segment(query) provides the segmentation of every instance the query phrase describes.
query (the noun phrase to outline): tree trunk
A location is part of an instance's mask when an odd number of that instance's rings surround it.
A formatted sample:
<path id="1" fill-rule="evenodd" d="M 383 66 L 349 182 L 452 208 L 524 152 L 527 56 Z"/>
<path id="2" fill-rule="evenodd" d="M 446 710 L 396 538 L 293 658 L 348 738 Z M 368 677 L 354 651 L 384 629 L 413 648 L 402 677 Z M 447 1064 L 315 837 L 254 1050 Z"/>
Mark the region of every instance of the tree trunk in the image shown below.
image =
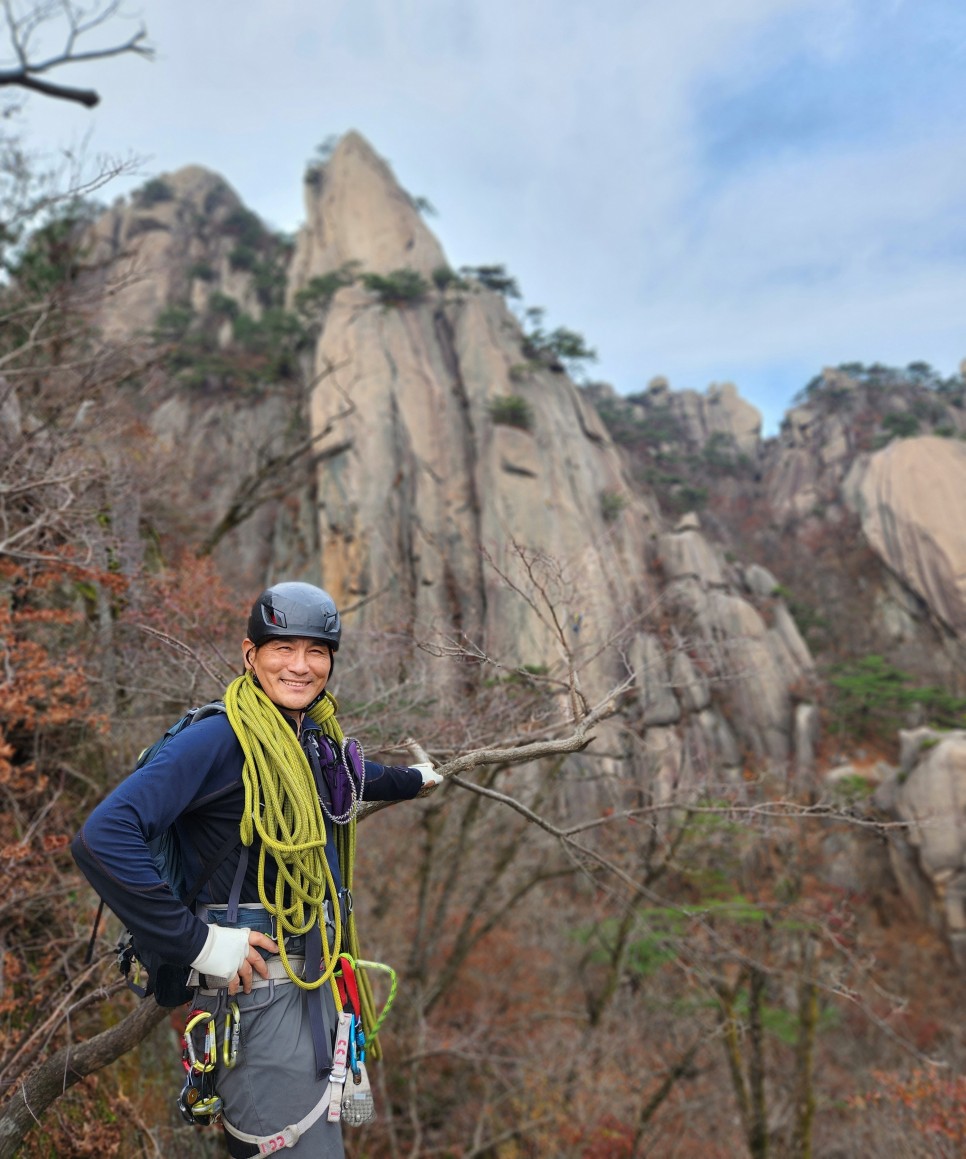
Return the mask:
<path id="1" fill-rule="evenodd" d="M 756 966 L 749 970 L 749 1105 L 750 1111 L 749 1150 L 756 1159 L 766 1159 L 768 1152 L 768 1135 L 765 1090 L 764 1032 L 762 1018 L 765 989 L 767 980 L 764 972 Z"/>
<path id="2" fill-rule="evenodd" d="M 816 961 L 820 951 L 815 938 L 806 937 L 803 949 L 802 973 L 799 988 L 798 1037 L 796 1049 L 796 1091 L 795 1126 L 792 1149 L 793 1159 L 812 1159 L 812 1130 L 815 1111 L 815 1099 L 813 1083 L 814 1050 L 819 1011 L 819 998 L 816 980 Z"/>

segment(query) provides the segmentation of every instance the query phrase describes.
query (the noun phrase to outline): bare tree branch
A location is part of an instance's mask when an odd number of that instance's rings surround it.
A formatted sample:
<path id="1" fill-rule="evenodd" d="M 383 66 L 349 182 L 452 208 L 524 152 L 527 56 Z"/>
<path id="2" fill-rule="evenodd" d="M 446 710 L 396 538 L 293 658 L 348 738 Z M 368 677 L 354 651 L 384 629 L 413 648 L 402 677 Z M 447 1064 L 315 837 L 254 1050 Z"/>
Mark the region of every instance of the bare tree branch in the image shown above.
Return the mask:
<path id="1" fill-rule="evenodd" d="M 95 8 L 87 20 L 83 9 L 69 2 L 55 5 L 41 3 L 30 5 L 25 13 L 17 15 L 15 0 L 2 0 L 10 48 L 18 63 L 16 67 L 0 70 L 0 87 L 13 86 L 93 108 L 100 102 L 99 94 L 93 89 L 81 88 L 43 79 L 40 74 L 71 64 L 103 60 L 119 55 L 132 54 L 151 59 L 154 54 L 153 48 L 146 43 L 147 31 L 142 27 L 126 40 L 101 48 L 79 51 L 76 46 L 80 39 L 120 13 L 120 0 L 112 0 L 99 10 Z M 32 37 L 42 25 L 56 22 L 66 24 L 62 50 L 45 59 L 32 59 Z"/>

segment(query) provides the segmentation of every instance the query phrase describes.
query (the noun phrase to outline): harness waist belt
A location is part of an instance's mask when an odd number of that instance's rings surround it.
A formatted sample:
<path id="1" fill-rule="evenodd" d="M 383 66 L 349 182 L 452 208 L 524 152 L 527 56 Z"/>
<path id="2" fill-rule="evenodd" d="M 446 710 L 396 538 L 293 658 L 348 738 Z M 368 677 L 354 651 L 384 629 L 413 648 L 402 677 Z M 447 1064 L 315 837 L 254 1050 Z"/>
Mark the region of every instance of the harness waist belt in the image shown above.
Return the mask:
<path id="1" fill-rule="evenodd" d="M 288 983 L 292 981 L 288 974 L 280 957 L 274 956 L 267 960 L 268 977 L 264 978 L 259 974 L 254 974 L 252 982 L 252 990 L 262 988 L 273 982 L 280 983 Z M 211 988 L 200 985 L 205 975 L 200 975 L 196 970 L 192 970 L 187 983 L 188 987 L 198 987 L 201 993 L 208 994 L 218 994 L 227 987 Z M 288 961 L 294 973 L 300 978 L 304 977 L 305 958 L 301 956 L 289 955 Z"/>

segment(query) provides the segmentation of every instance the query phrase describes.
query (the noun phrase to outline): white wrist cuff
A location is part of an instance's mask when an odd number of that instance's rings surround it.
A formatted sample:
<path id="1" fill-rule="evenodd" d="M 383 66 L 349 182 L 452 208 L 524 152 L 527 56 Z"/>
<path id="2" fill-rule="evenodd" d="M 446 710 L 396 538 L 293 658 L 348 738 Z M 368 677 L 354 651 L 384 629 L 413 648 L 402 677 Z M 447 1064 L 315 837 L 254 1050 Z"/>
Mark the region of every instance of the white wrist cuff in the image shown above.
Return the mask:
<path id="1" fill-rule="evenodd" d="M 409 766 L 420 772 L 424 785 L 441 783 L 443 779 L 441 775 L 435 771 L 431 765 L 427 763 L 420 763 Z"/>
<path id="2" fill-rule="evenodd" d="M 233 928 L 211 925 L 204 945 L 200 954 L 191 962 L 191 966 L 217 986 L 217 980 L 226 985 L 239 971 L 248 956 L 250 927 Z"/>

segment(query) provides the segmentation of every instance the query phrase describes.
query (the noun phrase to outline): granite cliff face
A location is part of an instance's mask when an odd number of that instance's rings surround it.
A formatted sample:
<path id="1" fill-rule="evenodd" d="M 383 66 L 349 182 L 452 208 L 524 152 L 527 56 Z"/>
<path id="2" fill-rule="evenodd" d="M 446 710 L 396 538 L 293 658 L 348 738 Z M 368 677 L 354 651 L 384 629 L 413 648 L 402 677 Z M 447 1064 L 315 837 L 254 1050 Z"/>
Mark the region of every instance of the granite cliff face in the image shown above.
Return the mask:
<path id="1" fill-rule="evenodd" d="M 318 474 L 319 538 L 325 581 L 341 604 L 389 589 L 359 614 L 361 622 L 389 621 L 416 632 L 437 624 L 458 627 L 513 665 L 548 663 L 547 644 L 535 638 L 533 621 L 484 567 L 482 552 L 501 562 L 511 541 L 567 561 L 580 576 L 567 615 L 580 615 L 591 634 L 609 631 L 616 616 L 631 615 L 649 596 L 642 566 L 653 512 L 627 488 L 620 461 L 596 415 L 566 378 L 538 368 L 522 368 L 519 325 L 499 294 L 481 287 L 433 292 L 403 308 L 387 308 L 357 285 L 335 294 L 316 345 L 315 368 L 320 380 L 310 399 L 313 434 L 332 428 L 319 444 L 321 453 L 342 446 Z M 313 257 L 295 265 L 290 291 L 296 294 L 310 284 L 296 279 L 324 276 L 348 262 L 389 272 L 419 260 L 437 270 L 446 260 L 416 211 L 406 202 L 387 167 L 357 135 L 348 136 L 306 192 L 307 222 L 295 252 Z M 358 202 L 345 183 L 356 181 L 373 220 L 390 224 L 371 231 L 358 227 Z M 609 527 L 601 516 L 601 496 L 618 495 L 625 510 Z M 494 421 L 495 408 L 508 399 L 518 399 L 522 418 L 516 423 Z M 340 238 L 339 244 L 322 245 L 322 238 Z"/>
<path id="2" fill-rule="evenodd" d="M 133 342 L 146 334 L 169 342 L 171 370 L 144 393 L 147 423 L 178 466 L 167 486 L 173 503 L 187 503 L 227 569 L 246 591 L 281 573 L 320 580 L 349 611 L 347 631 L 392 631 L 418 641 L 442 635 L 512 667 L 560 673 L 562 648 L 513 586 L 523 561 L 553 561 L 556 605 L 592 699 L 633 676 L 639 692 L 629 717 L 655 753 L 664 779 L 740 769 L 749 761 L 811 768 L 815 728 L 804 713 L 812 671 L 811 657 L 767 571 L 726 561 L 695 520 L 673 527 L 634 482 L 596 409 L 553 360 L 537 357 L 502 295 L 479 280 L 452 275 L 440 245 L 385 163 L 358 134 L 348 134 L 327 161 L 306 172 L 306 220 L 292 247 L 272 237 L 219 178 L 195 167 L 156 179 L 128 204 L 117 205 L 95 228 L 96 259 L 104 268 L 134 270 L 139 276 L 106 301 L 101 325 Z M 757 438 L 758 416 L 727 386 L 681 404 L 681 420 L 696 437 L 725 432 L 748 454 Z M 266 336 L 288 335 L 283 372 L 264 355 Z M 620 652 L 597 655 L 601 640 L 626 639 Z M 295 439 L 306 453 L 285 458 Z"/>
<path id="3" fill-rule="evenodd" d="M 304 176 L 306 220 L 298 235 L 290 276 L 290 294 L 304 288 L 314 276 L 324 275 L 355 261 L 365 271 L 383 275 L 404 267 L 428 276 L 448 264 L 440 244 L 426 227 L 413 200 L 398 185 L 388 165 L 358 133 L 350 132 L 341 139 L 331 162 L 310 167 Z"/>
<path id="4" fill-rule="evenodd" d="M 791 690 L 810 670 L 808 651 L 788 618 L 781 623 L 794 642 L 785 648 L 781 631 L 765 625 L 736 569 L 727 569 L 697 528 L 666 533 L 651 500 L 628 485 L 622 460 L 594 409 L 566 376 L 527 357 L 520 326 L 499 293 L 479 285 L 448 287 L 402 310 L 379 307 L 356 285 L 335 294 L 317 343 L 315 370 L 321 379 L 312 396 L 313 431 L 332 430 L 319 444 L 322 452 L 339 444 L 340 454 L 327 459 L 316 480 L 323 579 L 343 604 L 388 589 L 359 612 L 361 625 L 394 623 L 418 637 L 437 627 L 460 632 L 507 665 L 555 668 L 561 658 L 524 601 L 484 561 L 512 571 L 514 545 L 560 562 L 570 577 L 564 612 L 582 641 L 603 641 L 643 614 L 669 580 L 676 584 L 677 641 L 687 640 L 704 674 L 699 680 L 686 647 L 650 634 L 637 635 L 628 660 L 642 684 L 644 727 L 678 726 L 715 765 L 739 766 L 749 755 L 782 763 L 794 752 Z M 295 251 L 315 257 L 295 267 L 290 293 L 307 287 L 296 279 L 325 276 L 348 262 L 390 270 L 412 260 L 435 271 L 444 260 L 429 232 L 401 196 L 389 170 L 354 134 L 340 144 L 328 165 L 306 189 L 308 223 Z M 393 222 L 391 249 L 375 248 L 368 231 L 352 232 L 356 200 L 343 192 L 348 173 L 359 181 L 374 218 Z M 746 663 L 769 690 L 767 698 L 751 690 L 729 726 L 718 686 Z M 589 682 L 599 695 L 627 673 L 604 667 Z M 500 421 L 510 399 L 527 421 Z M 340 246 L 325 248 L 319 237 L 342 237 Z M 337 420 L 349 400 L 353 411 Z"/>

